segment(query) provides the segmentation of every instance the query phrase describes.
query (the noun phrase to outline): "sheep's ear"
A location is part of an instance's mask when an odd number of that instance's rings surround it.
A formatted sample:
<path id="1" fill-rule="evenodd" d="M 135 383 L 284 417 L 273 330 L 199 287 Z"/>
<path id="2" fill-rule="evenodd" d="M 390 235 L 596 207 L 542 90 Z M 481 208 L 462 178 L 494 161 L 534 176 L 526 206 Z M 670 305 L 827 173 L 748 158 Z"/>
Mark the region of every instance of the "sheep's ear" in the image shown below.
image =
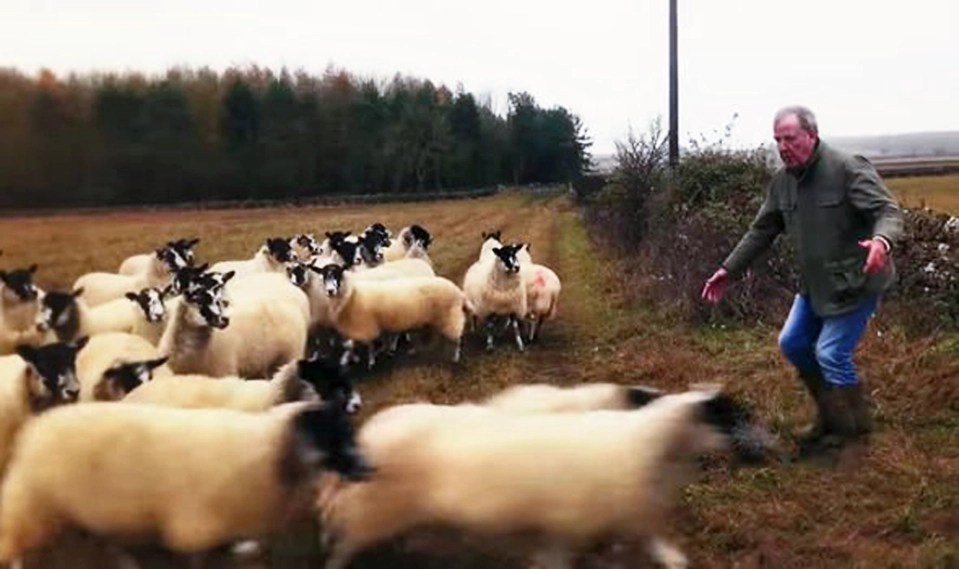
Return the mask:
<path id="1" fill-rule="evenodd" d="M 84 287 L 79 287 L 75 289 L 74 289 L 71 294 L 74 298 L 80 297 L 83 293 L 84 291 Z M 133 293 L 129 293 L 127 294 L 131 294 Z"/>
<path id="2" fill-rule="evenodd" d="M 33 274 L 37 271 L 38 267 L 38 265 L 36 264 L 31 264 L 28 269 L 28 272 L 32 274 Z"/>
<path id="3" fill-rule="evenodd" d="M 6 279 L 7 275 L 8 275 L 7 271 L 3 270 L 0 270 L 0 279 Z"/>
<path id="4" fill-rule="evenodd" d="M 200 238 L 195 238 L 188 240 L 186 244 L 188 247 L 192 247 L 199 243 L 200 242 Z"/>
<path id="5" fill-rule="evenodd" d="M 84 336 L 77 339 L 74 343 L 74 348 L 78 351 L 84 348 L 87 344 L 90 338 L 89 336 Z"/>
<path id="6" fill-rule="evenodd" d="M 230 270 L 232 271 L 229 271 L 223 275 L 223 280 L 224 284 L 233 278 L 236 274 L 234 270 Z"/>
<path id="7" fill-rule="evenodd" d="M 160 291 L 161 298 L 165 298 L 171 296 L 173 292 L 173 286 L 174 285 L 170 284 Z"/>
<path id="8" fill-rule="evenodd" d="M 136 294 L 131 292 L 127 292 L 124 296 L 128 299 L 134 302 L 139 302 L 139 296 Z"/>
<path id="9" fill-rule="evenodd" d="M 152 370 L 157 368 L 165 364 L 169 360 L 169 355 L 166 355 L 157 359 L 144 362 L 144 364 L 148 369 Z"/>
<path id="10" fill-rule="evenodd" d="M 497 255 L 501 255 L 499 254 L 504 250 L 500 247 L 494 247 L 492 250 L 493 253 Z"/>
<path id="11" fill-rule="evenodd" d="M 626 395 L 627 405 L 632 408 L 640 408 L 659 398 L 665 394 L 661 391 L 653 388 L 641 386 L 626 387 Z"/>
<path id="12" fill-rule="evenodd" d="M 38 351 L 35 347 L 27 344 L 20 344 L 15 347 L 15 350 L 18 356 L 24 360 L 32 365 L 36 362 Z"/>

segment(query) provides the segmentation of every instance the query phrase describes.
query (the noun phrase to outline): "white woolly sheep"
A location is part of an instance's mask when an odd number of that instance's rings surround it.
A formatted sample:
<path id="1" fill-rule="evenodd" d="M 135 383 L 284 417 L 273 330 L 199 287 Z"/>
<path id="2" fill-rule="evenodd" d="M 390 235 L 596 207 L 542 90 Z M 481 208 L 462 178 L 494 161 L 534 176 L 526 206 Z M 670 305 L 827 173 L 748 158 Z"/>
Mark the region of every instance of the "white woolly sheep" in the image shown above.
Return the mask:
<path id="1" fill-rule="evenodd" d="M 429 262 L 421 259 L 411 258 L 405 258 L 394 261 L 386 262 L 378 266 L 364 270 L 359 271 L 355 271 L 353 275 L 356 280 L 385 280 L 408 277 L 424 277 L 435 276 L 435 271 Z M 313 269 L 319 273 L 320 268 Z"/>
<path id="2" fill-rule="evenodd" d="M 528 324 L 528 330 L 527 341 L 533 342 L 541 329 L 544 321 L 553 319 L 556 314 L 561 288 L 561 281 L 554 271 L 545 265 L 521 262 L 522 269 L 521 273 L 524 280 L 527 296 L 527 311 L 525 320 Z"/>
<path id="3" fill-rule="evenodd" d="M 400 333 L 424 327 L 430 327 L 455 344 L 453 362 L 459 362 L 465 313 L 469 306 L 463 293 L 454 283 L 442 277 L 425 277 L 405 278 L 382 281 L 369 281 L 355 280 L 355 275 L 337 265 L 327 265 L 321 269 L 324 286 L 329 300 L 330 314 L 337 331 L 350 341 L 370 344 L 384 333 Z M 374 352 L 371 348 L 369 366 L 373 365 Z"/>
<path id="4" fill-rule="evenodd" d="M 79 289 L 72 292 L 51 291 L 44 296 L 41 309 L 35 321 L 39 331 L 53 331 L 61 341 L 73 340 L 78 337 L 110 332 L 123 332 L 138 335 L 155 345 L 163 333 L 165 309 L 162 300 L 165 292 L 154 288 L 147 288 L 136 293 L 130 292 L 123 297 L 89 308 L 82 296 L 83 290 Z"/>
<path id="5" fill-rule="evenodd" d="M 478 260 L 490 259 L 493 258 L 493 249 L 495 248 L 502 247 L 501 236 L 501 230 L 487 232 L 483 231 L 481 235 L 483 240 L 480 250 Z"/>
<path id="6" fill-rule="evenodd" d="M 102 400 L 103 395 L 110 393 L 98 389 L 104 378 L 104 373 L 110 368 L 120 363 L 160 359 L 161 355 L 160 351 L 156 346 L 140 336 L 119 332 L 108 332 L 91 336 L 85 348 L 78 353 L 76 360 L 76 373 L 80 386 L 79 401 Z M 167 365 L 162 365 L 153 374 L 157 376 L 173 374 Z"/>
<path id="7" fill-rule="evenodd" d="M 290 245 L 295 259 L 301 262 L 305 262 L 320 253 L 320 245 L 315 238 L 313 234 L 309 233 L 297 235 L 290 240 Z"/>
<path id="8" fill-rule="evenodd" d="M 260 247 L 251 259 L 228 261 L 221 261 L 214 264 L 209 270 L 215 272 L 224 273 L 233 272 L 239 276 L 263 272 L 273 272 L 284 273 L 287 264 L 296 260 L 292 249 L 289 240 L 281 238 L 269 238 L 264 245 Z"/>
<path id="9" fill-rule="evenodd" d="M 384 257 L 386 261 L 394 261 L 406 257 L 408 252 L 414 243 L 418 243 L 424 252 L 427 250 L 432 242 L 432 237 L 426 229 L 419 225 L 414 224 L 403 228 L 384 251 Z"/>
<path id="10" fill-rule="evenodd" d="M 9 271 L 0 270 L 0 356 L 14 353 L 16 346 L 22 344 L 38 346 L 54 340 L 53 336 L 37 330 L 35 323 L 36 316 L 40 309 L 40 304 L 45 293 L 34 284 L 33 277 L 38 267 L 35 263 L 28 268 Z"/>
<path id="11" fill-rule="evenodd" d="M 341 405 L 348 414 L 356 414 L 361 408 L 362 402 L 351 381 L 340 373 L 337 364 L 330 365 L 318 360 L 299 360 L 283 366 L 271 379 L 213 378 L 200 375 L 172 375 L 144 381 L 140 376 L 122 386 L 127 392 L 124 402 L 157 404 L 167 406 L 189 408 L 203 408 L 218 407 L 250 412 L 260 412 L 282 403 L 319 400 Z M 123 372 L 119 369 L 117 375 L 119 380 Z M 133 378 L 132 374 L 126 374 L 128 379 Z"/>
<path id="12" fill-rule="evenodd" d="M 527 314 L 527 295 L 525 281 L 520 271 L 521 267 L 515 256 L 522 244 L 492 248 L 493 256 L 474 262 L 463 276 L 463 291 L 473 309 L 474 327 L 481 323 L 486 326 L 486 350 L 493 350 L 493 330 L 495 326 L 495 316 L 505 317 L 514 332 L 516 344 L 520 351 L 524 350 L 519 323 Z"/>
<path id="13" fill-rule="evenodd" d="M 189 265 L 186 261 L 172 245 L 168 245 L 158 249 L 152 254 L 142 254 L 129 257 L 121 263 L 117 273 L 121 275 L 146 277 L 147 282 L 153 283 L 153 286 L 159 286 L 170 281 L 176 271 Z"/>
<path id="14" fill-rule="evenodd" d="M 52 343 L 37 348 L 25 345 L 18 346 L 16 354 L 0 357 L 0 473 L 4 469 L 14 440 L 21 426 L 32 416 L 57 405 L 76 402 L 79 391 L 75 365 L 77 352 L 85 346 L 88 338 L 82 338 L 74 343 Z"/>
<path id="15" fill-rule="evenodd" d="M 352 428 L 345 414 L 335 404 L 295 403 L 281 405 L 259 414 L 223 409 L 184 409 L 117 402 L 92 402 L 53 409 L 29 422 L 22 431 L 0 491 L 0 563 L 10 562 L 51 543 L 64 528 L 75 528 L 94 535 L 132 542 L 155 542 L 178 554 L 198 555 L 241 539 L 266 538 L 311 515 L 317 481 L 324 470 L 332 470 L 356 481 L 369 476 L 370 468 L 355 448 Z"/>
<path id="16" fill-rule="evenodd" d="M 220 292 L 202 288 L 186 292 L 171 312 L 167 326 L 159 343 L 160 353 L 170 357 L 168 364 L 177 374 L 198 373 L 218 377 L 236 375 L 250 378 L 269 377 L 280 367 L 290 361 L 301 358 L 306 348 L 307 330 L 309 323 L 309 305 L 305 295 L 287 282 L 294 291 L 301 294 L 301 303 L 290 302 L 281 297 L 271 298 L 269 289 L 261 292 L 261 298 L 246 290 L 232 290 L 227 293 L 232 299 L 229 318 L 224 313 L 226 302 Z M 223 278 L 228 282 L 233 274 L 228 272 Z"/>
<path id="17" fill-rule="evenodd" d="M 474 405 L 447 406 L 416 404 L 389 408 L 371 417 L 356 436 L 361 450 L 378 469 L 370 482 L 322 493 L 319 499 L 324 534 L 335 542 L 326 569 L 343 569 L 358 551 L 421 526 L 444 526 L 484 535 L 532 532 L 546 539 L 541 558 L 547 569 L 570 568 L 570 554 L 610 537 L 645 538 L 654 556 L 669 568 L 686 567 L 684 554 L 661 538 L 666 511 L 677 501 L 679 491 L 695 472 L 699 453 L 722 447 L 748 428 L 748 413 L 724 395 L 711 390 L 699 390 L 659 397 L 640 409 L 627 411 L 600 410 L 581 413 L 506 413 Z"/>
<path id="18" fill-rule="evenodd" d="M 482 405 L 501 411 L 522 413 L 569 412 L 580 412 L 596 410 L 622 410 L 639 408 L 663 395 L 662 391 L 643 386 L 628 386 L 609 383 L 589 383 L 566 387 L 540 383 L 538 384 L 524 384 L 511 386 L 481 402 Z"/>

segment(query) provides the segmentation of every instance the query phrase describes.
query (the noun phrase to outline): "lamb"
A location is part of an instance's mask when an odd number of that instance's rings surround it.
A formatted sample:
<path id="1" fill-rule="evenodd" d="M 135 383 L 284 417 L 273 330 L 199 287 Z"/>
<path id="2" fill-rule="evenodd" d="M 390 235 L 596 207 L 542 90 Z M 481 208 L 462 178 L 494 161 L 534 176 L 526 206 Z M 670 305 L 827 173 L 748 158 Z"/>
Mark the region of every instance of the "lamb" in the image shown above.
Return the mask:
<path id="1" fill-rule="evenodd" d="M 377 466 L 377 475 L 368 482 L 322 493 L 318 501 L 326 540 L 334 543 L 325 569 L 343 569 L 357 552 L 399 534 L 427 525 L 447 526 L 484 535 L 530 533 L 544 538 L 540 559 L 547 569 L 569 568 L 571 554 L 610 537 L 645 538 L 658 561 L 671 568 L 687 567 L 684 554 L 660 537 L 668 509 L 676 502 L 681 488 L 695 473 L 699 453 L 731 446 L 740 451 L 739 439 L 753 428 L 748 411 L 719 390 L 706 388 L 658 397 L 640 409 L 627 411 L 602 410 L 579 413 L 506 413 L 474 405 L 447 406 L 424 404 L 403 405 L 386 409 L 370 418 L 357 435 L 361 451 Z"/>
<path id="2" fill-rule="evenodd" d="M 25 269 L 18 269 L 10 271 L 0 270 L 0 356 L 14 353 L 16 346 L 22 344 L 38 346 L 52 341 L 52 337 L 37 330 L 34 323 L 44 292 L 37 287 L 33 281 L 33 276 L 39 268 L 34 264 Z"/>
<path id="3" fill-rule="evenodd" d="M 119 367 L 115 373 L 118 390 L 125 389 L 127 394 L 122 401 L 136 403 L 149 403 L 175 407 L 192 408 L 220 407 L 250 412 L 264 411 L 279 404 L 296 401 L 310 401 L 319 399 L 342 406 L 347 414 L 355 414 L 362 408 L 362 400 L 350 381 L 339 372 L 338 366 L 313 359 L 304 359 L 286 364 L 270 379 L 216 378 L 199 375 L 172 375 L 151 380 L 143 376 L 135 364 L 127 364 L 127 368 Z"/>
<path id="4" fill-rule="evenodd" d="M 544 321 L 553 319 L 556 314 L 560 292 L 562 287 L 560 279 L 553 270 L 544 265 L 530 262 L 525 264 L 521 261 L 522 273 L 527 295 L 527 308 L 526 321 L 528 325 L 527 341 L 531 343 L 535 340 L 542 327 Z"/>
<path id="5" fill-rule="evenodd" d="M 146 276 L 150 281 L 158 284 L 169 281 L 172 275 L 181 268 L 188 266 L 187 260 L 176 247 L 174 243 L 170 242 L 164 247 L 155 250 L 153 254 L 140 254 L 129 257 L 122 262 L 118 270 L 118 274 L 130 276 Z"/>
<path id="6" fill-rule="evenodd" d="M 0 357 L 0 473 L 6 466 L 13 443 L 20 428 L 31 417 L 55 406 L 75 402 L 79 392 L 75 363 L 77 354 L 87 343 L 88 338 L 81 338 L 72 343 L 56 342 L 38 348 L 27 345 L 17 346 L 16 354 Z"/>
<path id="7" fill-rule="evenodd" d="M 532 413 L 582 412 L 596 410 L 626 410 L 642 407 L 664 395 L 662 391 L 643 386 L 627 386 L 609 383 L 590 383 L 566 387 L 544 384 L 527 384 L 511 386 L 481 402 L 481 405 L 505 412 Z"/>
<path id="8" fill-rule="evenodd" d="M 170 356 L 168 364 L 175 373 L 200 373 L 215 377 L 238 375 L 247 378 L 268 377 L 285 363 L 302 357 L 305 350 L 309 320 L 309 305 L 304 295 L 300 305 L 281 298 L 268 301 L 263 298 L 256 298 L 243 291 L 233 291 L 228 293 L 237 300 L 231 305 L 232 314 L 228 318 L 224 312 L 228 301 L 218 292 L 203 287 L 185 293 L 173 309 L 159 346 L 160 354 Z M 229 271 L 224 277 L 227 283 L 234 275 Z M 290 285 L 294 292 L 302 293 Z"/>
<path id="9" fill-rule="evenodd" d="M 286 264 L 295 261 L 295 255 L 288 239 L 280 238 L 269 238 L 266 242 L 254 255 L 251 259 L 234 261 L 221 261 L 214 264 L 209 270 L 216 272 L 223 273 L 233 272 L 238 275 L 244 275 L 261 272 L 277 272 L 281 273 L 285 271 Z"/>
<path id="10" fill-rule="evenodd" d="M 419 225 L 414 224 L 403 228 L 399 233 L 397 237 L 384 252 L 384 257 L 386 261 L 394 261 L 406 257 L 409 250 L 415 243 L 419 244 L 424 252 L 427 250 L 432 242 L 432 236 L 426 229 Z"/>
<path id="11" fill-rule="evenodd" d="M 31 421 L 22 431 L 0 491 L 0 562 L 9 563 L 49 544 L 68 526 L 100 537 L 120 539 L 123 544 L 155 542 L 176 553 L 196 556 L 241 539 L 265 538 L 310 517 L 317 482 L 323 471 L 333 471 L 354 482 L 368 478 L 372 469 L 356 449 L 352 427 L 340 407 L 317 403 L 288 403 L 257 414 L 225 409 L 185 409 L 117 402 L 93 402 L 51 410 Z"/>
<path id="12" fill-rule="evenodd" d="M 139 335 L 155 345 L 163 332 L 164 307 L 162 299 L 165 294 L 169 294 L 169 287 L 163 291 L 153 288 L 146 288 L 136 293 L 128 292 L 124 297 L 90 308 L 83 299 L 83 288 L 71 292 L 51 291 L 44 296 L 41 309 L 36 320 L 37 329 L 43 332 L 52 331 L 60 341 L 72 340 L 80 336 L 86 336 L 108 332 L 122 332 Z"/>
<path id="13" fill-rule="evenodd" d="M 160 351 L 156 346 L 140 336 L 119 332 L 108 332 L 91 336 L 85 348 L 76 357 L 76 373 L 80 386 L 79 400 L 82 402 L 98 400 L 102 397 L 110 395 L 111 389 L 100 387 L 107 370 L 121 363 L 160 359 L 161 355 Z M 161 364 L 153 373 L 157 376 L 173 374 L 168 366 Z"/>
<path id="14" fill-rule="evenodd" d="M 514 330 L 516 345 L 520 351 L 525 350 L 518 322 L 526 316 L 528 307 L 527 292 L 524 278 L 520 271 L 521 266 L 516 257 L 517 251 L 522 248 L 522 244 L 492 248 L 493 256 L 473 263 L 464 275 L 463 282 L 463 290 L 469 302 L 473 307 L 474 327 L 479 323 L 485 323 L 487 337 L 486 348 L 490 352 L 493 348 L 493 329 L 495 325 L 494 316 L 504 316 Z"/>
<path id="15" fill-rule="evenodd" d="M 453 362 L 460 361 L 461 341 L 465 319 L 465 311 L 470 308 L 463 293 L 454 283 L 442 277 L 416 277 L 379 281 L 354 280 L 356 275 L 332 264 L 321 268 L 325 290 L 328 296 L 330 312 L 334 326 L 350 343 L 360 342 L 369 345 L 384 333 L 400 333 L 423 327 L 429 327 L 438 331 L 448 340 L 455 344 Z M 374 365 L 374 351 L 370 350 L 369 366 Z"/>

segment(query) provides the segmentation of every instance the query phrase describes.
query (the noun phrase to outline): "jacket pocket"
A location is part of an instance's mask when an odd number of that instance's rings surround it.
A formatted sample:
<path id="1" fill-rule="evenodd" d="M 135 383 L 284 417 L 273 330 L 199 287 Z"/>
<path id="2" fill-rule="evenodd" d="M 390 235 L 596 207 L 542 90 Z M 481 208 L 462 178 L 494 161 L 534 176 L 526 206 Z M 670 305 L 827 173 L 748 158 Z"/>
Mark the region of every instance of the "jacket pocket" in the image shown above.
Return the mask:
<path id="1" fill-rule="evenodd" d="M 853 256 L 834 261 L 826 261 L 824 267 L 830 281 L 833 299 L 837 302 L 843 302 L 853 299 L 862 294 L 867 284 L 867 276 L 863 270 L 865 259 L 858 256 Z"/>

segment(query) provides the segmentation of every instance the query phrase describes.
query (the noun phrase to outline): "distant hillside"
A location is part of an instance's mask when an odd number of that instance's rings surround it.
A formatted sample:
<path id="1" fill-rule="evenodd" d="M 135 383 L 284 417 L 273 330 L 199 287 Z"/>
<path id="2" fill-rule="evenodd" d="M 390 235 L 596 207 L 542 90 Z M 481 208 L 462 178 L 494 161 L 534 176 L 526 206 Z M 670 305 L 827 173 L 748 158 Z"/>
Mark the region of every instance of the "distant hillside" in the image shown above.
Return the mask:
<path id="1" fill-rule="evenodd" d="M 846 137 L 826 137 L 828 141 L 834 145 L 847 151 L 865 155 L 870 158 L 933 157 L 959 156 L 959 131 L 944 131 L 939 132 L 910 133 L 874 136 Z"/>
<path id="2" fill-rule="evenodd" d="M 867 136 L 823 137 L 831 144 L 846 151 L 863 155 L 875 161 L 903 158 L 932 158 L 959 157 L 959 131 L 943 131 L 939 132 L 928 132 Z M 593 155 L 593 168 L 598 173 L 610 173 L 616 165 L 616 158 L 614 154 Z M 766 146 L 773 154 L 772 159 L 776 159 L 774 145 L 770 144 Z"/>

